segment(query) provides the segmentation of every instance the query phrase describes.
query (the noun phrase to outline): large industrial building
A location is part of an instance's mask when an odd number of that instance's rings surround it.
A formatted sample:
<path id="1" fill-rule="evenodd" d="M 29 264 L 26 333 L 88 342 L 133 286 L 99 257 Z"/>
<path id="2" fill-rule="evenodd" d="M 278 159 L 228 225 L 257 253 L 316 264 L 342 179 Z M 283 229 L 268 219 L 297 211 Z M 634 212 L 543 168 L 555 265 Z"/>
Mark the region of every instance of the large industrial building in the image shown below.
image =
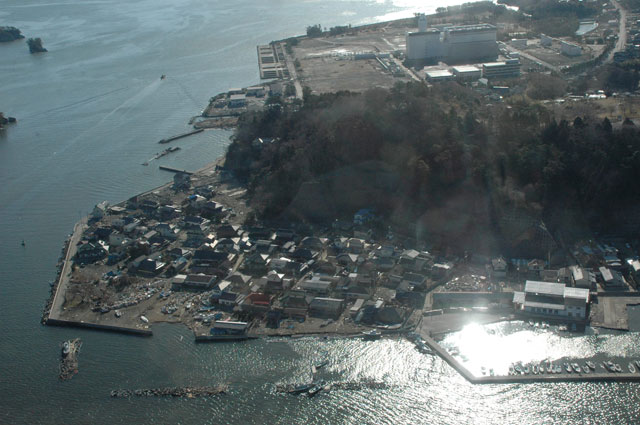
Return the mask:
<path id="1" fill-rule="evenodd" d="M 459 26 L 450 26 L 440 29 L 427 27 L 426 15 L 418 15 L 419 31 L 410 33 L 406 35 L 407 59 L 411 65 L 434 63 L 442 61 L 449 63 L 467 63 L 488 60 L 496 60 L 498 53 L 498 49 L 496 41 L 496 27 L 489 24 L 483 24 Z"/>

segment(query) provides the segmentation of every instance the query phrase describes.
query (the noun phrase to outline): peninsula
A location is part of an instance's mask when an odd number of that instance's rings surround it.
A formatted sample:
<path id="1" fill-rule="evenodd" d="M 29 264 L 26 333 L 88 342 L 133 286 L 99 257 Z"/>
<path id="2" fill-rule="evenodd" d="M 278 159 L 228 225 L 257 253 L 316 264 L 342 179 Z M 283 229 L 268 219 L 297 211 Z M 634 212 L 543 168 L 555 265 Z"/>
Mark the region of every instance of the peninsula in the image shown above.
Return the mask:
<path id="1" fill-rule="evenodd" d="M 460 328 L 468 322 L 485 323 L 516 318 L 561 324 L 579 331 L 587 325 L 629 330 L 625 305 L 634 303 L 640 281 L 638 204 L 640 196 L 633 183 L 640 177 L 640 132 L 631 120 L 638 115 L 636 62 L 625 59 L 634 52 L 599 30 L 603 44 L 591 44 L 570 25 L 549 35 L 531 33 L 544 26 L 546 10 L 528 5 L 518 11 L 484 2 L 438 10 L 436 15 L 359 27 L 307 28 L 307 35 L 258 46 L 258 63 L 266 84 L 230 90 L 213 98 L 194 128 L 238 125 L 225 157 L 198 171 L 175 170 L 173 182 L 114 205 L 102 202 L 74 230 L 61 257 L 60 270 L 44 320 L 49 324 L 82 326 L 150 335 L 153 322 L 176 322 L 191 328 L 197 341 L 239 339 L 276 335 L 328 334 L 377 336 L 381 333 L 415 333 L 439 353 L 433 338 Z M 599 20 L 613 16 L 630 17 L 615 1 L 613 9 L 558 9 L 557 16 L 588 16 Z M 444 351 L 441 355 L 453 365 L 457 361 Z M 581 58 L 560 52 L 574 52 L 580 47 Z M 531 38 L 511 39 L 516 32 Z"/>

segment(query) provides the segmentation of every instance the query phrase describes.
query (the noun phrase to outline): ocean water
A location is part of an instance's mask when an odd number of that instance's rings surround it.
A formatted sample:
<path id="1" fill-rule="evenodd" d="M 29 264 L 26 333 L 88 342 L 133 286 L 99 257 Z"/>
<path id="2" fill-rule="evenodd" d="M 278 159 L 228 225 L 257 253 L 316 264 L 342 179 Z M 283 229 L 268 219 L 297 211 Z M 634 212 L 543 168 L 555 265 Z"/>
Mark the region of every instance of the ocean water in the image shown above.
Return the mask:
<path id="1" fill-rule="evenodd" d="M 229 88 L 259 83 L 255 45 L 304 32 L 307 25 L 320 23 L 324 26 L 367 23 L 407 16 L 455 3 L 408 0 L 127 0 L 72 1 L 68 0 L 1 0 L 0 25 L 18 26 L 27 37 L 41 37 L 49 53 L 30 56 L 24 40 L 0 45 L 0 110 L 20 121 L 0 134 L 0 424 L 170 423 L 253 424 L 270 423 L 295 424 L 538 423 L 632 423 L 638 420 L 638 386 L 626 384 L 586 384 L 471 386 L 438 358 L 419 354 L 409 342 L 397 338 L 372 342 L 350 339 L 261 340 L 219 344 L 195 344 L 189 331 L 182 326 L 156 325 L 151 339 L 39 325 L 39 321 L 64 239 L 76 221 L 101 200 L 116 202 L 169 181 L 172 175 L 158 170 L 159 163 L 194 170 L 224 154 L 231 132 L 216 129 L 179 141 L 182 150 L 145 166 L 140 165 L 162 149 L 157 140 L 187 130 L 189 118 L 200 113 L 210 97 Z M 330 359 L 323 378 L 335 382 L 373 380 L 387 382 L 386 389 L 338 390 L 309 399 L 275 393 L 275 383 L 303 382 L 308 376 L 311 363 L 321 358 Z M 230 394 L 204 399 L 110 399 L 111 389 L 224 384 L 230 384 Z M 609 346 L 622 356 L 637 356 L 637 333 L 565 342 L 572 356 L 582 356 Z M 60 341 L 75 337 L 83 338 L 79 374 L 66 383 L 57 380 Z M 472 365 L 490 362 L 491 355 L 469 336 L 502 329 L 470 329 L 449 336 L 445 343 L 458 348 Z M 524 339 L 541 351 L 553 346 L 547 336 Z"/>

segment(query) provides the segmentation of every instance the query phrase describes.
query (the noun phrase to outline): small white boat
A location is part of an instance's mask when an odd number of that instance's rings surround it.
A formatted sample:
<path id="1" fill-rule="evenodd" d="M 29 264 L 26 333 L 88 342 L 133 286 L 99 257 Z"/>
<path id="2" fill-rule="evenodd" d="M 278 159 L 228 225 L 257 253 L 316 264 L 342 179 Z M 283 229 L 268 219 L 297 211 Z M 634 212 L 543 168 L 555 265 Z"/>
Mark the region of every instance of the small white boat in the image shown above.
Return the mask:
<path id="1" fill-rule="evenodd" d="M 564 366 L 567 373 L 571 373 L 572 371 L 571 367 L 568 363 L 564 363 Z"/>
<path id="2" fill-rule="evenodd" d="M 628 368 L 631 373 L 635 373 L 636 372 L 636 368 L 633 363 L 629 363 Z"/>
<path id="3" fill-rule="evenodd" d="M 149 322 L 148 318 L 142 315 L 141 317 L 140 315 L 140 320 L 144 322 L 145 323 L 149 323 Z"/>
<path id="4" fill-rule="evenodd" d="M 593 362 L 589 361 L 586 361 L 586 365 L 593 371 L 595 371 L 596 367 L 596 366 Z"/>
<path id="5" fill-rule="evenodd" d="M 580 373 L 581 371 L 581 369 L 578 363 L 573 363 L 572 366 L 573 370 L 577 373 Z"/>

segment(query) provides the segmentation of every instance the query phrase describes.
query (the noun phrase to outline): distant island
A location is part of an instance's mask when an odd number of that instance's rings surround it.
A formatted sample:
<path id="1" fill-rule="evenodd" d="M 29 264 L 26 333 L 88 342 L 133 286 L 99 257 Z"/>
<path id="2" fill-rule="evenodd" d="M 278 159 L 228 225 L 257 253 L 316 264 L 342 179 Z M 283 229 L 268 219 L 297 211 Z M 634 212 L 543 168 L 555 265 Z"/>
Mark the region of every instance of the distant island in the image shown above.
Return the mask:
<path id="1" fill-rule="evenodd" d="M 24 38 L 19 29 L 14 27 L 8 26 L 0 26 L 0 42 L 9 42 Z"/>
<path id="2" fill-rule="evenodd" d="M 29 47 L 30 53 L 40 53 L 49 51 L 47 49 L 43 47 L 41 38 L 30 38 L 26 41 Z"/>

